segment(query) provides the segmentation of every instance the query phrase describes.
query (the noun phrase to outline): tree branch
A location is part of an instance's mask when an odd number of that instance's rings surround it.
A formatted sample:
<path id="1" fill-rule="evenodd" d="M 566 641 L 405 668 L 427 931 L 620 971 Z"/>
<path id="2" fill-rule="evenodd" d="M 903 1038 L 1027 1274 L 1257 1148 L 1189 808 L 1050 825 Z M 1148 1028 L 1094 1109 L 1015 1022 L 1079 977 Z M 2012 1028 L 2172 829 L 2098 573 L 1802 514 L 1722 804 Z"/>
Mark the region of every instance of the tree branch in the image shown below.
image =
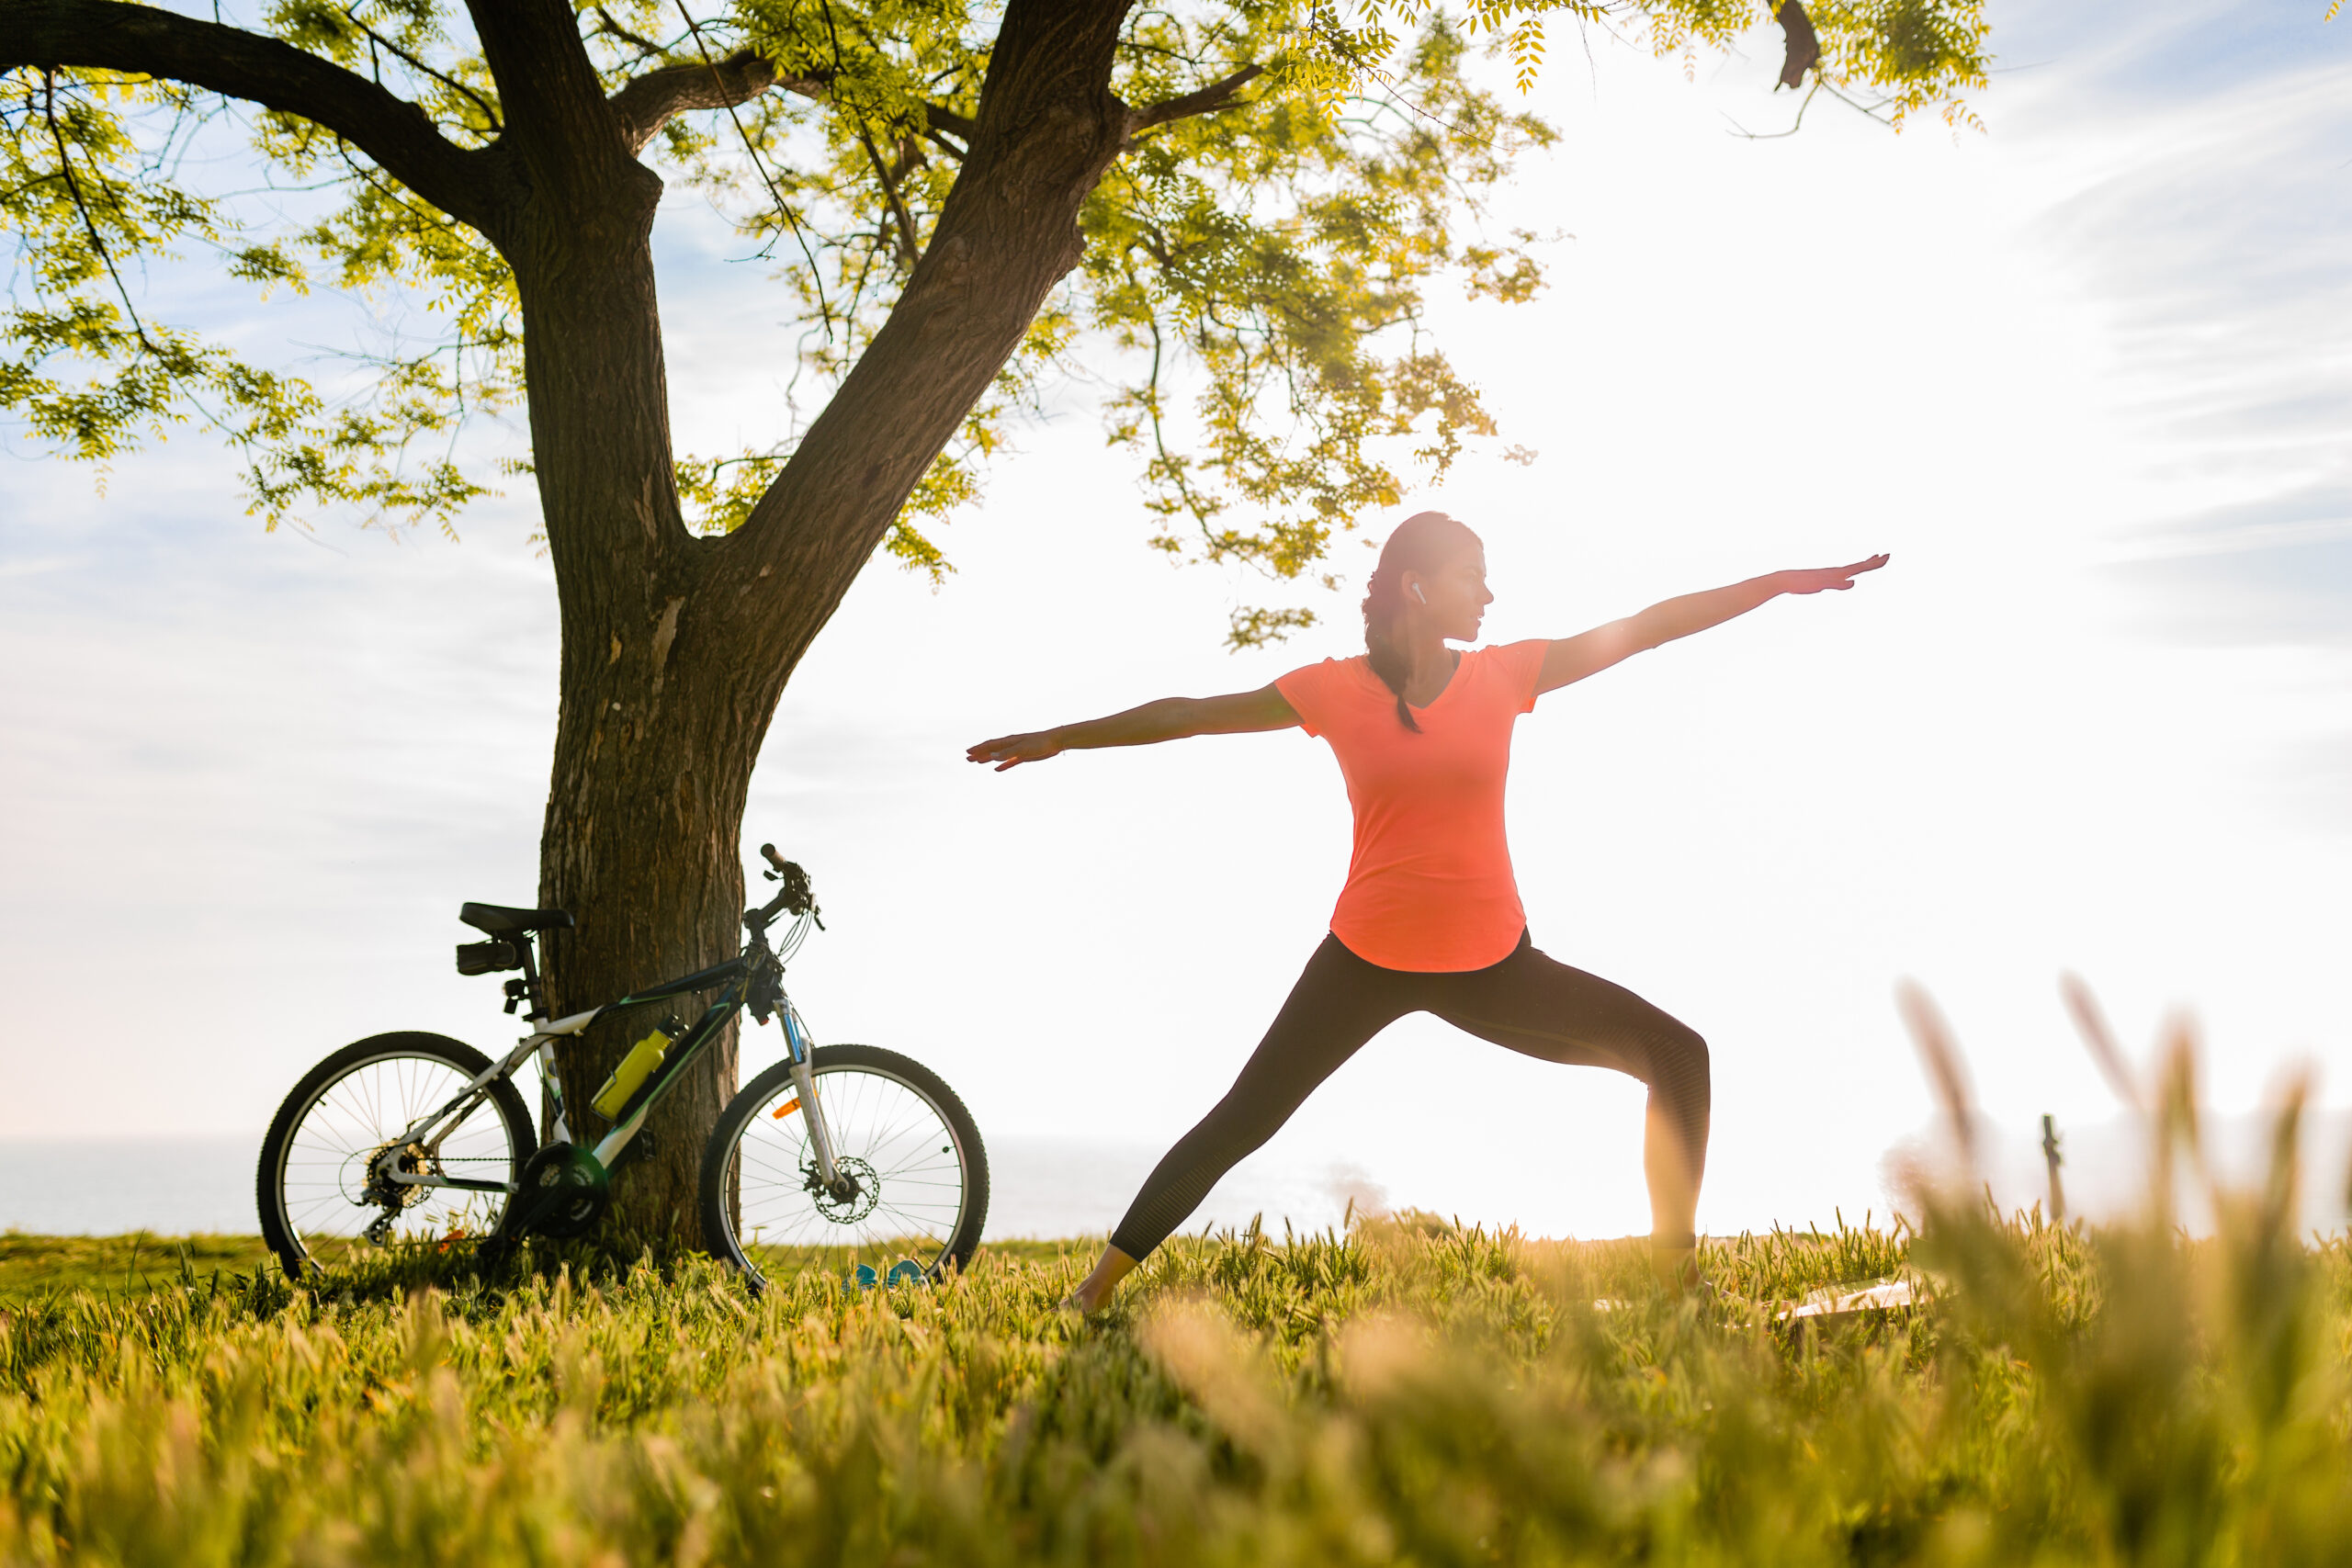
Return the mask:
<path id="1" fill-rule="evenodd" d="M 659 56 L 665 52 L 663 46 L 626 28 L 614 17 L 604 5 L 598 4 L 592 7 L 599 20 L 601 32 L 616 37 L 639 49 L 641 59 Z"/>
<path id="2" fill-rule="evenodd" d="M 1818 65 L 1821 52 L 1815 30 L 1799 0 L 1782 0 L 1773 14 L 1784 30 L 1784 61 L 1778 85 L 1794 89 L 1802 86 L 1805 72 Z"/>
<path id="3" fill-rule="evenodd" d="M 0 11 L 0 69 L 96 69 L 169 79 L 311 120 L 358 148 L 400 183 L 472 228 L 485 230 L 495 210 L 483 151 L 464 150 L 442 137 L 423 109 L 367 78 L 280 40 L 120 0 L 10 0 Z"/>
<path id="4" fill-rule="evenodd" d="M 809 267 L 808 279 L 816 296 L 828 339 L 831 334 L 833 314 L 826 297 L 817 260 L 809 246 L 804 226 L 778 186 L 731 103 L 725 108 L 752 163 L 776 205 L 776 210 L 786 219 Z M 682 18 L 707 68 L 716 75 L 717 68 L 702 38 L 701 30 L 687 6 L 687 0 L 674 0 Z"/>
<path id="5" fill-rule="evenodd" d="M 73 170 L 70 145 L 57 119 L 55 109 L 55 81 L 53 72 L 45 72 L 43 113 L 59 162 L 59 172 L 84 226 L 86 236 L 115 288 L 143 352 L 160 355 L 113 259 Z"/>
<path id="6" fill-rule="evenodd" d="M 817 103 L 831 96 L 832 72 L 820 70 L 789 77 L 778 75 L 773 64 L 748 49 L 709 64 L 690 63 L 659 68 L 629 80 L 608 101 L 621 118 L 632 151 L 641 149 L 668 119 L 680 113 L 733 107 L 776 88 Z M 965 150 L 939 138 L 944 131 L 968 145 L 978 128 L 975 121 L 943 106 L 924 104 L 924 130 L 942 150 L 960 159 Z"/>
<path id="7" fill-rule="evenodd" d="M 879 155 L 869 134 L 862 123 L 856 127 L 858 139 L 883 189 L 898 229 L 897 254 L 904 265 L 911 267 L 919 259 L 916 233 L 912 219 L 901 198 L 892 174 Z"/>
<path id="8" fill-rule="evenodd" d="M 925 103 L 926 128 L 933 132 L 952 135 L 962 141 L 967 149 L 978 131 L 977 121 L 938 105 Z"/>
<path id="9" fill-rule="evenodd" d="M 619 164 L 635 166 L 635 159 L 620 146 L 620 129 L 589 55 L 571 0 L 464 0 L 509 121 L 501 141 L 519 162 L 533 186 L 535 199 L 545 198 L 548 210 L 560 209 L 566 200 L 611 195 Z"/>
<path id="10" fill-rule="evenodd" d="M 642 148 L 667 120 L 682 112 L 734 107 L 776 86 L 811 99 L 823 96 L 826 83 L 816 77 L 780 78 L 772 63 L 749 50 L 709 64 L 693 63 L 659 68 L 628 81 L 608 101 L 620 118 L 632 152 Z"/>
<path id="11" fill-rule="evenodd" d="M 742 605 L 733 621 L 744 669 L 790 670 L 889 529 L 923 475 L 1016 351 L 1049 293 L 1080 261 L 1086 243 L 1077 221 L 1083 204 L 1124 147 L 1132 112 L 1109 88 L 1129 0 L 1006 0 L 966 155 L 922 254 L 895 305 L 742 525 L 707 550 Z M 961 118 L 925 119 L 962 130 Z"/>
<path id="12" fill-rule="evenodd" d="M 472 101 L 483 115 L 490 131 L 494 135 L 503 128 L 501 118 L 494 107 L 477 91 L 441 72 L 378 32 L 358 15 L 355 6 L 347 4 L 340 6 L 346 19 L 368 39 L 372 47 L 380 47 L 419 73 L 438 82 Z"/>
<path id="13" fill-rule="evenodd" d="M 1180 118 L 1233 107 L 1233 94 L 1263 73 L 1264 67 L 1253 64 L 1200 89 L 1132 112 L 1130 134 Z"/>

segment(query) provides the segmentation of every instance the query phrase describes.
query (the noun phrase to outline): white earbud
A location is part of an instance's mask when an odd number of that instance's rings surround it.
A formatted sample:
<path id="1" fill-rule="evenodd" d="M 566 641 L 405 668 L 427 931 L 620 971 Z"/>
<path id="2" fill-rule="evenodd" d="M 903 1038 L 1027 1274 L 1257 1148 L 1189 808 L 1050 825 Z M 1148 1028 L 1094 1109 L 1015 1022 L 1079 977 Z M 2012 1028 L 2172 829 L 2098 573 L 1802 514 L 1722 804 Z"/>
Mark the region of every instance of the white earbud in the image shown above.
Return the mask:
<path id="1" fill-rule="evenodd" d="M 1412 593 L 1426 607 L 1427 599 L 1419 583 L 1412 585 Z"/>

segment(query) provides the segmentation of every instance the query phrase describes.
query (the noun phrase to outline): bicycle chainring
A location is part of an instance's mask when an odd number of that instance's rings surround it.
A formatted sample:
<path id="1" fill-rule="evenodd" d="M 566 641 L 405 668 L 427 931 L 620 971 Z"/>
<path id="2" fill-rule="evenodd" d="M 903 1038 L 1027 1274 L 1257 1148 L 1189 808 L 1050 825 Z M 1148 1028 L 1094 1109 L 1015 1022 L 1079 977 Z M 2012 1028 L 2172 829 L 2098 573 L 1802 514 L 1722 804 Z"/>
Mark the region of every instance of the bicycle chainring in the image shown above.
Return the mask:
<path id="1" fill-rule="evenodd" d="M 504 1235 L 536 1235 L 566 1240 L 587 1233 L 604 1214 L 610 1200 L 609 1175 L 590 1152 L 570 1143 L 558 1142 L 540 1148 L 526 1162 L 498 1231 Z"/>

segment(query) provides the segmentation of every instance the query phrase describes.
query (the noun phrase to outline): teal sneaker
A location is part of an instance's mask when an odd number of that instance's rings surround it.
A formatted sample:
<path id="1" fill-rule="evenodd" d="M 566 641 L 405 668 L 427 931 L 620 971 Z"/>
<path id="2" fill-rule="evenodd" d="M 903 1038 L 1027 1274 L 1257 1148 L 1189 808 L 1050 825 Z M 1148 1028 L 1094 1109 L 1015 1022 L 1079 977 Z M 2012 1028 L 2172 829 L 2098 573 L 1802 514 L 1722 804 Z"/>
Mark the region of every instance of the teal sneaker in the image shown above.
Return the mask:
<path id="1" fill-rule="evenodd" d="M 876 1288 L 881 1278 L 871 1265 L 858 1264 L 844 1278 L 844 1284 L 853 1291 L 861 1291 Z"/>
<path id="2" fill-rule="evenodd" d="M 926 1270 L 918 1263 L 910 1259 L 902 1259 L 891 1265 L 885 1280 L 886 1286 L 894 1288 L 901 1284 L 924 1285 L 931 1281 Z"/>

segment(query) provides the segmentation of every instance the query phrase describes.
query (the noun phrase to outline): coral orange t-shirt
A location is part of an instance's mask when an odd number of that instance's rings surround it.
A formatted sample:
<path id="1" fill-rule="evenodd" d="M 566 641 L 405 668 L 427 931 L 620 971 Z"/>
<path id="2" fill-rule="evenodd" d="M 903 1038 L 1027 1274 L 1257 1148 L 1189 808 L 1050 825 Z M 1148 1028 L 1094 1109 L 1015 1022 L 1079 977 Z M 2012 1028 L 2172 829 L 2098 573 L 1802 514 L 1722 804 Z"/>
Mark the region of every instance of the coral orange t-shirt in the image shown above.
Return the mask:
<path id="1" fill-rule="evenodd" d="M 1504 799 L 1511 735 L 1517 716 L 1532 710 L 1548 642 L 1540 639 L 1464 651 L 1447 685 L 1429 706 L 1413 710 L 1421 733 L 1406 730 L 1396 711 L 1396 698 L 1362 655 L 1303 667 L 1274 682 L 1308 732 L 1330 744 L 1343 774 L 1354 816 L 1353 849 L 1348 875 L 1329 929 L 1357 956 L 1385 968 L 1420 972 L 1466 971 L 1488 966 L 1510 955 L 1526 924 L 1505 839 Z"/>

